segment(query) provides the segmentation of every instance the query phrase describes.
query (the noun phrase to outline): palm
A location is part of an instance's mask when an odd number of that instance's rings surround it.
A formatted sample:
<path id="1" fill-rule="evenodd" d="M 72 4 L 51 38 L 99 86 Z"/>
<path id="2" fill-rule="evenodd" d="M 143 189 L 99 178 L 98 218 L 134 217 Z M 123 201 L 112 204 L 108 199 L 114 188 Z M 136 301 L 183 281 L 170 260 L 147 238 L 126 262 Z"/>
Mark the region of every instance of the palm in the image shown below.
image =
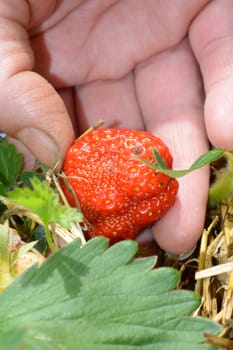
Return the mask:
<path id="1" fill-rule="evenodd" d="M 97 79 L 113 79 L 120 78 L 129 72 L 138 64 L 160 51 L 176 45 L 187 33 L 189 25 L 199 6 L 183 6 L 179 5 L 180 1 L 165 1 L 161 2 L 144 0 L 139 2 L 108 0 L 110 1 L 88 1 L 84 4 L 74 6 L 70 1 L 62 1 L 59 7 L 50 18 L 40 26 L 33 30 L 34 37 L 32 41 L 37 60 L 37 68 L 58 85 L 74 85 Z M 34 34 L 42 32 L 36 38 Z"/>
<path id="2" fill-rule="evenodd" d="M 81 123 L 81 129 L 85 129 L 89 124 L 95 122 L 99 117 L 103 117 L 107 122 L 138 128 L 148 125 L 149 129 L 153 129 L 161 110 L 173 103 L 170 98 L 173 93 L 174 104 L 189 103 L 183 95 L 180 102 L 177 95 L 198 84 L 196 66 L 189 44 L 182 39 L 188 34 L 189 25 L 198 8 L 194 2 L 193 6 L 181 6 L 178 1 L 157 2 L 159 1 L 123 2 L 110 0 L 102 2 L 93 8 L 95 2 L 91 1 L 75 6 L 66 1 L 61 2 L 60 6 L 48 20 L 34 30 L 31 38 L 36 60 L 36 70 L 45 77 L 58 89 L 70 87 L 76 87 L 76 109 L 74 118 L 78 118 Z M 172 80 L 181 72 L 181 67 L 184 71 L 183 80 L 179 82 L 180 86 L 175 86 L 170 90 Z M 153 100 L 153 104 L 158 105 L 153 110 L 153 114 L 150 118 L 147 104 L 147 100 Z M 194 97 L 200 104 L 200 95 Z M 165 87 L 161 97 L 161 86 Z M 66 89 L 66 100 L 69 100 Z"/>

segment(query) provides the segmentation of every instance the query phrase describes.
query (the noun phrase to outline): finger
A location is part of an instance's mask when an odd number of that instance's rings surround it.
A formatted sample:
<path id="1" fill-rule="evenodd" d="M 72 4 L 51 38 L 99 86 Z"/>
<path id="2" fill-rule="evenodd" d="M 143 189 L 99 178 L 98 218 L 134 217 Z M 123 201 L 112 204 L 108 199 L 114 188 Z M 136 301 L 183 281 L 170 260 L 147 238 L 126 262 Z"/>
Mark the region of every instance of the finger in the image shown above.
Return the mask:
<path id="1" fill-rule="evenodd" d="M 145 64 L 139 67 L 136 72 L 136 85 L 139 101 L 147 129 L 163 139 L 169 147 L 174 158 L 174 169 L 180 169 L 189 167 L 195 159 L 207 149 L 207 141 L 205 133 L 202 112 L 202 98 L 201 85 L 196 64 L 187 41 L 176 47 L 154 56 Z M 154 225 L 154 235 L 159 245 L 169 252 L 178 254 L 186 252 L 192 249 L 199 237 L 203 227 L 208 186 L 208 169 L 206 168 L 195 172 L 179 180 L 179 191 L 174 205 L 163 218 Z"/>
<path id="2" fill-rule="evenodd" d="M 47 166 L 52 166 L 59 160 L 63 159 L 65 151 L 74 138 L 72 126 L 65 107 L 62 100 L 51 86 L 42 78 L 30 72 L 22 72 L 22 74 L 18 74 L 7 81 L 4 85 L 1 83 L 0 92 L 0 103 L 2 107 L 0 126 L 1 130 L 21 141 L 31 152 L 39 160 Z"/>
<path id="3" fill-rule="evenodd" d="M 122 79 L 116 80 L 99 80 L 76 88 L 76 110 L 78 117 L 78 123 L 79 131 L 82 132 L 86 130 L 91 125 L 95 124 L 98 120 L 103 119 L 105 123 L 104 126 L 109 127 L 119 127 L 143 129 L 144 127 L 135 91 L 134 76 L 132 73 Z"/>
<path id="4" fill-rule="evenodd" d="M 74 133 L 77 137 L 78 133 L 77 124 L 76 105 L 74 90 L 75 89 L 72 87 L 68 88 L 58 89 L 59 94 L 63 101 L 65 105 L 66 109 L 68 113 L 73 127 Z"/>
<path id="5" fill-rule="evenodd" d="M 209 139 L 214 146 L 221 147 L 233 150 L 233 120 L 232 116 L 233 106 L 233 100 L 232 96 L 233 86 L 233 4 L 232 0 L 215 0 L 210 2 L 202 12 L 197 16 L 192 25 L 190 31 L 190 41 L 200 66 L 204 81 L 206 94 L 205 111 L 205 115 L 206 127 Z"/>
<path id="6" fill-rule="evenodd" d="M 23 170 L 27 171 L 31 171 L 35 166 L 35 158 L 27 148 L 20 142 L 16 139 L 8 136 L 7 139 L 9 142 L 10 143 L 15 145 L 17 149 L 17 151 L 24 155 Z"/>
<path id="7" fill-rule="evenodd" d="M 33 55 L 24 25 L 27 26 L 28 20 L 25 2 L 22 2 L 20 10 L 24 11 L 19 18 L 14 18 L 18 13 L 10 2 L 1 8 L 1 1 L 0 6 L 2 11 L 0 21 L 0 60 L 1 64 L 0 87 L 0 96 L 1 112 L 0 129 L 19 140 L 42 162 L 47 165 L 52 165 L 64 156 L 65 149 L 67 148 L 73 137 L 72 127 L 64 104 L 62 100 L 51 85 L 47 81 L 37 74 L 31 71 L 33 68 Z"/>

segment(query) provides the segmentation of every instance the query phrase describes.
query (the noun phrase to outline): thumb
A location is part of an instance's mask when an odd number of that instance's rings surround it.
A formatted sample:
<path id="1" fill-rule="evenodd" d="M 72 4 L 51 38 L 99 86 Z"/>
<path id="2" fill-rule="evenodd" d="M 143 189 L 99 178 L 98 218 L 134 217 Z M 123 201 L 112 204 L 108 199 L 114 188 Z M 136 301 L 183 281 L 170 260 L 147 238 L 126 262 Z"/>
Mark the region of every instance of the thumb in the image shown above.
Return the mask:
<path id="1" fill-rule="evenodd" d="M 36 158 L 48 166 L 52 166 L 57 161 L 63 158 L 68 145 L 71 143 L 74 136 L 71 122 L 64 104 L 62 100 L 55 90 L 43 77 L 32 71 L 34 63 L 34 59 L 26 29 L 24 28 L 26 21 L 22 12 L 20 18 L 13 18 L 13 16 L 19 16 L 19 11 L 11 10 L 9 1 L 9 8 L 4 19 L 4 11 L 1 11 L 0 26 L 0 61 L 1 65 L 0 84 L 0 102 L 1 108 L 0 129 L 19 140 L 33 153 Z M 12 20 L 10 16 L 12 12 Z"/>
<path id="2" fill-rule="evenodd" d="M 0 102 L 2 109 L 0 124 L 0 129 L 9 135 L 14 137 L 23 143 L 35 157 L 37 159 L 47 166 L 52 166 L 58 161 L 63 159 L 65 151 L 74 138 L 74 136 L 71 122 L 64 104 L 61 98 L 54 89 L 44 78 L 33 72 L 26 71 L 19 73 L 8 79 L 5 85 L 0 83 Z"/>

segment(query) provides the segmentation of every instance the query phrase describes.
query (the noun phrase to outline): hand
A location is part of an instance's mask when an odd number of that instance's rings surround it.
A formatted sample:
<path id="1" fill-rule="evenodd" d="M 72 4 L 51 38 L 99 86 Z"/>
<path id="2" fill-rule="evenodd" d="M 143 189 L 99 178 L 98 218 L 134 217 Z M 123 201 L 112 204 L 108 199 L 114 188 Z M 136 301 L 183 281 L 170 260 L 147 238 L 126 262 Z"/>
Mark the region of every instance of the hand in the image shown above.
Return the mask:
<path id="1" fill-rule="evenodd" d="M 163 139 L 169 147 L 174 157 L 174 169 L 189 167 L 195 158 L 208 149 L 208 141 L 217 146 L 233 149 L 233 120 L 232 115 L 233 101 L 231 97 L 233 85 L 233 0 L 172 0 L 119 1 L 115 0 L 59 0 L 49 0 L 45 2 L 17 0 L 17 11 L 15 11 L 16 0 L 0 0 L 0 57 L 1 67 L 0 84 L 1 120 L 0 128 L 21 141 L 44 163 L 51 165 L 58 159 L 62 159 L 67 148 L 74 138 L 74 132 L 81 132 L 102 117 L 107 127 L 125 127 L 141 129 L 145 128 Z M 181 179 L 178 198 L 173 208 L 153 228 L 155 239 L 165 249 L 175 254 L 191 250 L 201 233 L 204 221 L 209 178 L 208 168 L 204 168 Z"/>

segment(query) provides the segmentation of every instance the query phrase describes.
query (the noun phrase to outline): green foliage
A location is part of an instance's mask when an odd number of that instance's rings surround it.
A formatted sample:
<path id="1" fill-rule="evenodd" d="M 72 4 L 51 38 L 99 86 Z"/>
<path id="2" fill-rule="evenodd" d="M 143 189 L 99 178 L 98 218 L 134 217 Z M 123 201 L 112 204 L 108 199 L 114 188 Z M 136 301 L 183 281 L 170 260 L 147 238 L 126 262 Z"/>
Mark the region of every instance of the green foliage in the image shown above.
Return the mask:
<path id="1" fill-rule="evenodd" d="M 59 197 L 54 190 L 54 189 L 50 187 L 46 181 L 42 181 L 36 177 L 30 178 L 31 187 L 16 187 L 11 191 L 7 192 L 7 198 L 3 197 L 0 197 L 3 202 L 9 207 L 17 207 L 25 209 L 25 215 L 32 217 L 35 221 L 44 226 L 46 239 L 49 247 L 52 251 L 56 250 L 49 227 L 50 224 L 58 224 L 65 228 L 70 228 L 71 221 L 82 222 L 83 218 L 82 214 L 75 209 L 61 204 Z"/>
<path id="2" fill-rule="evenodd" d="M 19 345 L 22 341 L 23 337 L 23 331 L 19 329 L 10 330 L 10 328 L 8 331 L 4 331 L 0 329 L 0 349 L 3 350 L 11 350 L 20 349 L 19 346 Z M 23 348 L 24 347 L 20 348 L 23 349 Z"/>
<path id="3" fill-rule="evenodd" d="M 7 143 L 9 142 L 5 139 L 4 139 L 0 141 L 0 195 L 5 195 L 8 189 L 15 184 L 18 178 L 22 168 L 23 164 L 23 155 L 17 152 L 16 148 L 14 145 Z"/>
<path id="4" fill-rule="evenodd" d="M 216 177 L 209 190 L 209 194 L 208 203 L 210 207 L 214 207 L 216 205 L 221 201 L 230 198 L 232 198 L 233 192 L 233 156 L 231 152 L 226 151 L 225 150 L 224 155 L 227 161 L 227 163 L 226 167 L 215 173 Z"/>
<path id="5" fill-rule="evenodd" d="M 45 230 L 43 226 L 41 225 L 37 225 L 33 232 L 33 235 L 31 236 L 31 240 L 37 241 L 37 243 L 35 246 L 35 247 L 42 255 L 46 255 L 47 249 L 47 243 L 45 234 Z"/>
<path id="6" fill-rule="evenodd" d="M 34 177 L 36 177 L 41 181 L 45 180 L 45 176 L 39 173 L 32 172 L 28 171 L 24 171 L 21 175 L 20 180 L 21 180 L 23 184 L 30 188 L 32 188 L 31 181 Z"/>
<path id="7" fill-rule="evenodd" d="M 65 228 L 69 228 L 71 221 L 81 222 L 83 219 L 82 214 L 75 209 L 61 204 L 59 197 L 55 192 L 53 188 L 49 187 L 42 174 L 33 172 L 22 172 L 23 160 L 23 154 L 18 153 L 14 145 L 8 143 L 6 139 L 0 141 L 0 213 L 5 211 L 6 207 L 2 204 L 4 204 L 9 208 L 17 208 L 19 207 L 25 209 L 25 215 L 31 213 L 35 215 L 29 216 L 31 220 L 35 220 L 44 226 L 46 239 L 50 249 L 55 250 L 53 243 L 51 234 L 49 229 L 49 225 L 55 223 L 60 225 Z M 41 164 L 40 167 L 45 174 L 49 170 Z M 18 186 L 17 181 L 19 181 L 23 187 Z M 22 230 L 23 232 L 26 228 L 25 224 Z"/>
<path id="8" fill-rule="evenodd" d="M 102 237 L 91 239 L 82 249 L 77 239 L 48 258 L 46 262 L 40 267 L 33 266 L 11 284 L 0 296 L 0 329 L 4 334 L 5 341 L 10 341 L 11 333 L 18 342 L 16 346 L 12 345 L 9 350 L 22 348 L 26 350 L 44 349 L 79 350 L 155 350 L 213 350 L 218 348 L 204 344 L 203 332 L 216 333 L 220 330 L 218 325 L 211 321 L 203 318 L 187 316 L 200 304 L 200 298 L 192 292 L 173 290 L 179 280 L 179 273 L 173 268 L 163 268 L 153 269 L 155 258 L 143 258 L 133 259 L 137 249 L 137 244 L 132 241 L 124 241 L 108 248 L 108 241 Z"/>
<path id="9" fill-rule="evenodd" d="M 79 239 L 51 255 L 39 269 L 36 264 L 9 285 L 0 296 L 0 349 L 9 350 L 23 349 L 28 350 L 48 350 L 52 349 L 69 350 L 165 350 L 213 350 L 218 348 L 205 344 L 204 332 L 215 334 L 219 332 L 220 326 L 207 319 L 189 316 L 199 305 L 200 299 L 194 292 L 173 290 L 179 281 L 179 274 L 177 270 L 169 268 L 154 269 L 155 258 L 142 258 L 134 259 L 138 245 L 132 241 L 125 241 L 108 248 L 108 241 L 101 236 L 90 241 L 81 249 Z M 54 248 L 49 228 L 50 224 L 56 223 L 68 229 L 71 221 L 83 221 L 81 213 L 62 205 L 56 192 L 42 179 L 41 175 L 30 172 L 22 173 L 23 157 L 17 150 L 4 139 L 0 144 L 0 197 L 9 208 L 22 208 L 33 214 L 44 227 L 37 225 L 38 231 L 33 232 L 34 236 L 46 238 L 50 248 Z M 0 278 L 4 276 L 4 271 L 34 244 L 33 242 L 9 256 L 7 228 L 6 224 L 1 227 L 0 238 L 1 271 Z M 223 150 L 212 151 L 207 155 L 200 157 L 188 170 L 175 172 L 167 169 L 160 156 L 153 150 L 157 165 L 149 163 L 154 168 L 171 176 L 182 176 L 220 157 Z M 21 187 L 16 186 L 18 181 L 27 186 Z M 28 221 L 23 221 L 23 227 Z"/>
<path id="10" fill-rule="evenodd" d="M 8 201 L 23 207 L 31 211 L 37 215 L 46 227 L 47 226 L 52 223 L 57 223 L 66 228 L 69 228 L 71 220 L 72 221 L 82 222 L 82 214 L 74 208 L 70 208 L 64 205 L 62 205 L 57 194 L 55 192 L 45 181 L 41 181 L 36 177 L 34 177 L 30 180 L 32 188 L 25 187 L 23 188 L 16 187 L 11 191 L 7 193 Z"/>

